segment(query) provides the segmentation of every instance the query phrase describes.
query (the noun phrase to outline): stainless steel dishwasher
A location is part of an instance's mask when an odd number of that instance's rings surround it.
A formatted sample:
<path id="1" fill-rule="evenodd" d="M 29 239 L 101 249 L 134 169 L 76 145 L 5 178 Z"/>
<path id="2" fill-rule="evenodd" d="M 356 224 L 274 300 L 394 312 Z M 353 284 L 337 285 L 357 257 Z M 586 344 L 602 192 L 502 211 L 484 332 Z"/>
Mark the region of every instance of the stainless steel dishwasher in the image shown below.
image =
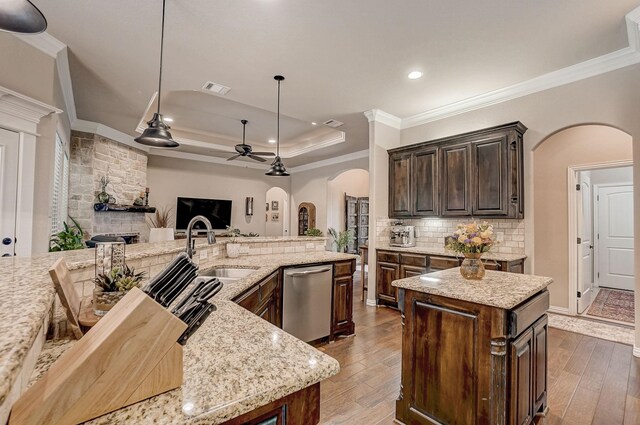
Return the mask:
<path id="1" fill-rule="evenodd" d="M 313 341 L 330 335 L 331 323 L 331 311 L 332 279 L 333 265 L 327 265 L 285 269 L 284 274 L 283 303 L 283 330 L 306 342 Z"/>

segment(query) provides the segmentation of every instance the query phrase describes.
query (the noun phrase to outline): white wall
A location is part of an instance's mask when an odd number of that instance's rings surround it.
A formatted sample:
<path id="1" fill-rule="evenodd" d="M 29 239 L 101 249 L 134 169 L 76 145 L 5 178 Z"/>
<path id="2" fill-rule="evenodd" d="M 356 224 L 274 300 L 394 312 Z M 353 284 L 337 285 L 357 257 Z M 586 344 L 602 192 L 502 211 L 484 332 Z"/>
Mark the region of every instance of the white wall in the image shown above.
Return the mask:
<path id="1" fill-rule="evenodd" d="M 180 196 L 232 200 L 232 226 L 239 228 L 243 233 L 254 232 L 264 236 L 266 229 L 265 213 L 266 193 L 272 187 L 278 185 L 285 191 L 290 191 L 290 177 L 267 177 L 262 170 L 204 162 L 155 156 L 149 156 L 147 172 L 147 183 L 150 189 L 150 206 L 163 207 L 169 206 L 173 208 L 175 222 L 176 198 Z M 245 197 L 254 197 L 254 216 L 245 216 Z"/>
<path id="2" fill-rule="evenodd" d="M 266 201 L 269 205 L 269 210 L 265 212 L 266 205 L 260 203 L 260 213 L 266 215 L 266 225 L 265 236 L 289 236 L 288 227 L 289 212 L 288 209 L 289 194 L 279 187 L 273 187 L 266 192 Z M 278 202 L 278 211 L 272 210 L 273 202 L 274 201 Z M 278 213 L 278 220 L 273 222 L 273 214 Z M 254 214 L 256 210 L 254 203 Z"/>
<path id="3" fill-rule="evenodd" d="M 607 169 L 595 170 L 589 171 L 588 174 L 591 180 L 591 185 L 604 184 L 626 184 L 633 185 L 633 169 L 630 165 L 629 167 L 623 167 Z"/>
<path id="4" fill-rule="evenodd" d="M 339 231 L 346 230 L 345 217 L 346 213 L 345 198 L 345 194 L 350 196 L 359 197 L 368 197 L 369 193 L 369 171 L 361 169 L 352 169 L 342 173 L 327 182 L 327 228 L 332 227 Z"/>
<path id="5" fill-rule="evenodd" d="M 368 157 L 355 160 L 336 164 L 304 171 L 299 171 L 292 173 L 291 180 L 291 201 L 290 205 L 292 234 L 297 235 L 298 222 L 297 217 L 297 211 L 298 205 L 303 202 L 308 202 L 313 203 L 316 207 L 316 227 L 326 234 L 327 226 L 327 199 L 328 181 L 343 172 L 352 169 L 359 169 L 368 170 Z"/>
<path id="6" fill-rule="evenodd" d="M 64 104 L 59 78 L 56 67 L 55 59 L 8 33 L 0 32 L 0 50 L 5 58 L 11 58 L 11 60 L 4 60 L 0 69 L 0 85 L 14 91 L 63 110 Z M 55 133 L 59 133 L 62 140 L 69 144 L 70 136 L 70 125 L 68 116 L 64 110 L 62 114 L 52 114 L 41 119 L 37 129 L 38 135 L 36 142 L 35 173 L 35 181 L 33 205 L 33 227 L 31 241 L 31 247 L 32 253 L 46 252 L 49 246 L 50 232 L 50 217 L 55 145 Z"/>

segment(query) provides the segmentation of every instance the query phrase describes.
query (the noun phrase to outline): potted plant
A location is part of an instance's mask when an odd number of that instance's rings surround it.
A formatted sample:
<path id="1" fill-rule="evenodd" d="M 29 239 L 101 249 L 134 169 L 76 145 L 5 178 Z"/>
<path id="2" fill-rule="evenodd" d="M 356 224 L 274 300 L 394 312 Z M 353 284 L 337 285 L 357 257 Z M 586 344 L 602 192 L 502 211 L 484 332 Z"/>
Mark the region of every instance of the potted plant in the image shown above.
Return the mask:
<path id="1" fill-rule="evenodd" d="M 349 229 L 339 232 L 338 232 L 333 228 L 329 228 L 327 233 L 331 236 L 333 243 L 336 247 L 337 252 L 345 252 L 345 250 L 354 240 L 354 235 L 353 230 Z"/>
<path id="2" fill-rule="evenodd" d="M 323 236 L 323 232 L 319 229 L 315 228 L 308 228 L 305 232 L 305 236 L 314 237 L 321 237 Z"/>
<path id="3" fill-rule="evenodd" d="M 149 242 L 151 243 L 155 242 L 168 241 L 174 240 L 174 229 L 169 227 L 169 223 L 171 219 L 171 208 L 167 207 L 168 208 L 158 208 L 152 217 L 148 217 L 148 221 L 150 228 Z"/>
<path id="4" fill-rule="evenodd" d="M 121 268 L 113 268 L 108 274 L 100 274 L 95 278 L 96 287 L 94 288 L 93 301 L 94 313 L 99 316 L 105 315 L 128 291 L 134 287 L 138 287 L 145 275 L 145 272 L 136 273 L 134 269 L 125 265 Z"/>
<path id="5" fill-rule="evenodd" d="M 227 229 L 226 236 L 230 237 L 230 241 L 226 245 L 227 256 L 230 258 L 237 258 L 240 253 L 240 244 L 236 243 L 237 237 L 241 235 L 241 233 L 239 229 L 228 226 L 225 228 Z"/>
<path id="6" fill-rule="evenodd" d="M 97 200 L 100 204 L 105 204 L 109 203 L 110 195 L 106 192 L 107 187 L 110 182 L 109 176 L 105 175 L 103 176 L 102 176 L 100 180 L 101 190 L 96 196 Z"/>
<path id="7" fill-rule="evenodd" d="M 494 235 L 492 226 L 485 222 L 481 224 L 474 222 L 467 224 L 458 224 L 457 229 L 448 240 L 447 248 L 461 254 L 465 257 L 460 267 L 460 273 L 466 279 L 475 280 L 479 280 L 483 278 L 485 274 L 484 266 L 482 262 L 481 257 L 484 252 L 488 252 L 495 242 L 493 238 Z"/>
<path id="8" fill-rule="evenodd" d="M 49 251 L 53 252 L 82 249 L 85 248 L 83 240 L 84 232 L 78 223 L 71 217 L 69 217 L 73 223 L 73 226 L 69 226 L 67 222 L 63 222 L 64 229 L 51 237 L 50 242 Z"/>

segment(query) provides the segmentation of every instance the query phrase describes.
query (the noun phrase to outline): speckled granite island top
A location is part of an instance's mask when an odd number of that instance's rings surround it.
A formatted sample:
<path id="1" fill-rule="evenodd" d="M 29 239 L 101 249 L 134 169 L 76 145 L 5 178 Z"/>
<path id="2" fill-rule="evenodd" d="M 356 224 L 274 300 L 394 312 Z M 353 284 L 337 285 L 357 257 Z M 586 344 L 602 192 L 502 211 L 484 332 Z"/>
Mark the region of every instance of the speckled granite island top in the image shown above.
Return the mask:
<path id="1" fill-rule="evenodd" d="M 232 259 L 226 258 L 216 260 L 213 268 L 226 267 L 250 268 L 256 270 L 246 277 L 227 284 L 213 300 L 217 308 L 184 347 L 184 382 L 181 388 L 167 392 L 87 422 L 91 424 L 219 424 L 335 375 L 341 370 L 337 361 L 237 305 L 231 300 L 281 267 L 356 259 L 355 255 L 323 251 L 312 253 L 250 256 Z M 44 373 L 63 351 L 62 347 L 40 361 L 34 380 Z"/>
<path id="2" fill-rule="evenodd" d="M 486 276 L 481 280 L 467 280 L 462 277 L 458 267 L 441 271 L 393 281 L 392 285 L 396 287 L 480 304 L 506 309 L 512 309 L 544 289 L 553 282 L 552 278 L 530 275 L 486 270 Z"/>

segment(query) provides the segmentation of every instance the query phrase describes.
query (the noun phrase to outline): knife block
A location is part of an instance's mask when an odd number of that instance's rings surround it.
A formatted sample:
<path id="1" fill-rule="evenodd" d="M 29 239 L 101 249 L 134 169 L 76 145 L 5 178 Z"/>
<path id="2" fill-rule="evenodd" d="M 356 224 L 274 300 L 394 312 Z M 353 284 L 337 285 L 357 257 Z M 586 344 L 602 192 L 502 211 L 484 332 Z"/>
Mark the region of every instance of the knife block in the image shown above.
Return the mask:
<path id="1" fill-rule="evenodd" d="M 188 326 L 136 287 L 130 292 L 84 336 L 52 365 L 43 377 L 33 384 L 12 407 L 9 425 L 32 425 L 39 424 L 74 425 L 181 386 L 183 381 L 183 360 L 182 346 L 175 343 Z"/>

